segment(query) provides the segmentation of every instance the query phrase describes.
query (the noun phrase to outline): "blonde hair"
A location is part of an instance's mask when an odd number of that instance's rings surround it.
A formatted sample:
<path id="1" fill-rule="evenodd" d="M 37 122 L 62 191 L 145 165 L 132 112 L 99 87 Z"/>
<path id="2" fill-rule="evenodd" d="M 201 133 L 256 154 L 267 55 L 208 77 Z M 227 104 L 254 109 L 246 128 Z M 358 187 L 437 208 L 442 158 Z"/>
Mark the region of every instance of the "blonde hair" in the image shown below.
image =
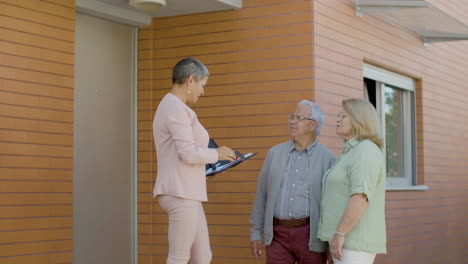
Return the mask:
<path id="1" fill-rule="evenodd" d="M 359 141 L 365 140 L 369 140 L 376 144 L 379 148 L 383 148 L 383 142 L 382 138 L 380 134 L 380 123 L 378 115 L 373 105 L 367 101 L 360 99 L 348 99 L 342 101 L 342 105 L 344 109 L 349 115 L 351 119 L 352 128 L 355 136 Z"/>

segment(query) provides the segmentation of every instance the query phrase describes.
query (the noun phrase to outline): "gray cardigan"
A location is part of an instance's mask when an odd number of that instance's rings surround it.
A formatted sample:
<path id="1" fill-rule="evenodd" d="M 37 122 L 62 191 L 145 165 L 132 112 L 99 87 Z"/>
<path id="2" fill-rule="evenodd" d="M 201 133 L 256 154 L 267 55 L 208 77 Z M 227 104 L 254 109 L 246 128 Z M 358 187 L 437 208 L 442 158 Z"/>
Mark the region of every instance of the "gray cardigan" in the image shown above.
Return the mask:
<path id="1" fill-rule="evenodd" d="M 251 226 L 250 237 L 251 241 L 264 239 L 265 245 L 270 245 L 273 238 L 273 221 L 275 204 L 290 153 L 288 147 L 292 143 L 289 141 L 275 146 L 270 149 L 268 153 L 257 181 L 257 190 L 251 217 Z M 312 149 L 309 161 L 309 168 L 313 168 L 312 169 L 306 180 L 306 184 L 309 184 L 310 203 L 310 231 L 309 250 L 317 252 L 324 252 L 327 246 L 326 243 L 320 241 L 317 236 L 320 208 L 322 182 L 322 178 L 326 171 L 332 166 L 336 159 L 332 153 L 324 146 L 319 143 Z"/>

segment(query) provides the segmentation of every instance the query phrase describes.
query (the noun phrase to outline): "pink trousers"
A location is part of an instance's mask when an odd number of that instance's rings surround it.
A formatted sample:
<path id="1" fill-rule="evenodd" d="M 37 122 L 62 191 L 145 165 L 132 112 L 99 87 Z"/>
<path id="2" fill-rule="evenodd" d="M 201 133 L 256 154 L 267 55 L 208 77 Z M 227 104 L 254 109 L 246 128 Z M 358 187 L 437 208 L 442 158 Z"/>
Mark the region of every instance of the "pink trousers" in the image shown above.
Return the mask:
<path id="1" fill-rule="evenodd" d="M 208 228 L 203 208 L 201 202 L 168 195 L 159 195 L 158 198 L 161 208 L 168 214 L 169 220 L 168 236 L 169 242 L 169 252 L 166 264 L 186 264 L 190 261 L 191 264 L 209 264 L 211 260 L 212 256 L 209 239 Z"/>

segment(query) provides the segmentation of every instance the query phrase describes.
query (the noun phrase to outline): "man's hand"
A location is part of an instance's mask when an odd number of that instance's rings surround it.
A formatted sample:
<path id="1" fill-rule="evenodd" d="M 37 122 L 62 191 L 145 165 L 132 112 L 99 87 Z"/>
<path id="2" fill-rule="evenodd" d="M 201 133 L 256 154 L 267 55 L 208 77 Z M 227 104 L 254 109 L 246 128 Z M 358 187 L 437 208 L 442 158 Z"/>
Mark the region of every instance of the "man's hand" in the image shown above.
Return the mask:
<path id="1" fill-rule="evenodd" d="M 330 252 L 333 258 L 338 259 L 336 260 L 341 260 L 342 256 L 342 249 L 344 244 L 344 240 L 345 240 L 344 236 L 339 235 L 335 234 L 331 242 L 330 243 Z"/>
<path id="2" fill-rule="evenodd" d="M 256 257 L 257 260 L 259 260 L 262 253 L 262 246 L 263 248 L 262 241 L 260 240 L 253 240 L 255 241 L 251 241 L 251 247 L 252 255 Z"/>

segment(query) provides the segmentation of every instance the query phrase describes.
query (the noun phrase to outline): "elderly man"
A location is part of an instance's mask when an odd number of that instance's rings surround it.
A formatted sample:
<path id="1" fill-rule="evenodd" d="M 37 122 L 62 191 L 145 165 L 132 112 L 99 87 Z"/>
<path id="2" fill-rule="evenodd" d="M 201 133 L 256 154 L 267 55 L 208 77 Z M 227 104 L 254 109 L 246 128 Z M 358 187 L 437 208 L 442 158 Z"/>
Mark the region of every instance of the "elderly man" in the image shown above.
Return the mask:
<path id="1" fill-rule="evenodd" d="M 289 134 L 292 140 L 282 143 L 271 148 L 268 153 L 258 179 L 256 196 L 251 217 L 251 234 L 250 234 L 252 254 L 259 260 L 262 250 L 262 243 L 266 245 L 267 264 L 291 264 L 296 263 L 321 264 L 326 263 L 326 244 L 316 238 L 317 234 L 322 186 L 322 177 L 335 161 L 334 155 L 316 140 L 323 122 L 324 116 L 320 108 L 311 101 L 303 100 L 298 103 L 295 112 L 289 116 Z"/>

